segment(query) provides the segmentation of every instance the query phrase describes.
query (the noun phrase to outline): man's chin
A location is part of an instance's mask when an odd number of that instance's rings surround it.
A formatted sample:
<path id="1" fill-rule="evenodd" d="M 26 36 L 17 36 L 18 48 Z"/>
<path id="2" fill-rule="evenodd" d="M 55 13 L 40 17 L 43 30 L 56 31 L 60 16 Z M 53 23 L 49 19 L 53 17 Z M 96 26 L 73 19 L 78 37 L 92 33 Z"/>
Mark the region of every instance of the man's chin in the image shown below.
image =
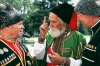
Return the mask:
<path id="1" fill-rule="evenodd" d="M 60 37 L 58 36 L 54 36 L 50 35 L 54 38 Z"/>
<path id="2" fill-rule="evenodd" d="M 57 29 L 55 30 L 50 30 L 50 33 L 52 37 L 56 38 L 60 36 L 64 33 L 65 29 L 64 27 L 61 31 Z"/>
<path id="3" fill-rule="evenodd" d="M 18 36 L 19 38 L 23 36 L 24 35 L 20 34 Z"/>
<path id="4" fill-rule="evenodd" d="M 60 36 L 60 33 L 55 33 L 57 32 L 53 33 L 50 33 L 52 37 L 56 38 Z"/>

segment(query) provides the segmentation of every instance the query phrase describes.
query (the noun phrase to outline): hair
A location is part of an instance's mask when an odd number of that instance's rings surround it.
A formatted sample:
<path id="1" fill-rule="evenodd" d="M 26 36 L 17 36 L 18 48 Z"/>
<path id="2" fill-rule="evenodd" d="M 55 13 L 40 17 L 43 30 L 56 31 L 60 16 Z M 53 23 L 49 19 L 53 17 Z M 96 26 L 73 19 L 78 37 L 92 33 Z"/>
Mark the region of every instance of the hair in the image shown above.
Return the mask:
<path id="1" fill-rule="evenodd" d="M 62 24 L 65 23 L 62 19 L 58 17 L 58 18 L 61 22 Z"/>
<path id="2" fill-rule="evenodd" d="M 18 22 L 23 20 L 23 19 L 20 13 L 13 7 L 8 3 L 4 4 L 0 4 L 0 29 L 6 27 L 7 27 Z"/>

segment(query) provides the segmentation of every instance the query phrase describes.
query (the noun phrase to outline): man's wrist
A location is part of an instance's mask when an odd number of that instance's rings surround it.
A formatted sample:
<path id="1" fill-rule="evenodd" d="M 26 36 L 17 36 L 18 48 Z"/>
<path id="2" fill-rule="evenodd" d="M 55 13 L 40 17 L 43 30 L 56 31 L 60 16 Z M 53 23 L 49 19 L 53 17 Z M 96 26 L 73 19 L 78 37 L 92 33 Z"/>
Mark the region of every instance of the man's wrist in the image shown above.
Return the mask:
<path id="1" fill-rule="evenodd" d="M 39 35 L 38 40 L 38 42 L 41 44 L 43 44 L 45 39 L 45 37 L 40 37 Z"/>
<path id="2" fill-rule="evenodd" d="M 64 61 L 63 66 L 69 66 L 70 63 L 69 58 L 63 57 Z"/>

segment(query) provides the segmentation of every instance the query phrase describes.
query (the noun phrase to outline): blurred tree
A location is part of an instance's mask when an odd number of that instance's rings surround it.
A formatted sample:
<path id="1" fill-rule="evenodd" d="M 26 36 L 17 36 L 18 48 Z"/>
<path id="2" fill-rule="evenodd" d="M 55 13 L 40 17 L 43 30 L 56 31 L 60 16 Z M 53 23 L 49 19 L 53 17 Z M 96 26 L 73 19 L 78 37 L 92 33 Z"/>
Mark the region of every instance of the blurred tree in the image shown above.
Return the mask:
<path id="1" fill-rule="evenodd" d="M 0 3 L 5 3 L 3 4 L 8 3 L 9 3 L 13 6 L 21 13 L 24 18 L 24 22 L 23 20 L 25 26 L 25 30 L 23 31 L 27 32 L 32 26 L 32 24 L 33 20 L 31 23 L 30 18 L 29 16 L 32 15 L 30 14 L 35 12 L 39 9 L 38 8 L 34 8 L 34 6 L 31 0 L 0 0 Z M 31 30 L 31 32 L 32 32 L 32 31 Z M 31 34 L 31 33 L 30 32 L 30 34 Z"/>
<path id="2" fill-rule="evenodd" d="M 23 23 L 25 27 L 24 32 L 28 32 L 27 33 L 31 35 L 29 36 L 35 36 L 36 35 L 37 36 L 39 32 L 39 26 L 42 24 L 43 20 L 43 16 L 46 16 L 47 17 L 47 21 L 49 25 L 48 14 L 49 16 L 49 10 L 53 7 L 58 5 L 62 3 L 69 2 L 72 0 L 40 0 L 42 1 L 38 0 L 0 0 L 0 3 L 6 3 L 7 2 L 14 6 L 17 10 L 18 9 L 24 18 L 24 22 L 23 20 L 24 23 Z M 84 34 L 88 34 L 88 31 L 85 29 L 81 27 L 81 24 L 77 24 L 79 25 L 79 31 Z M 72 2 L 71 4 L 73 4 Z"/>
<path id="3" fill-rule="evenodd" d="M 83 26 L 81 22 L 78 22 L 78 28 L 79 32 L 80 32 L 84 35 L 90 35 L 90 33 L 88 29 L 83 28 Z"/>
<path id="4" fill-rule="evenodd" d="M 37 12 L 32 13 L 29 17 L 29 19 L 31 22 L 30 27 L 27 29 L 30 29 L 26 31 L 32 34 L 31 35 L 31 36 L 35 36 L 34 33 L 35 32 L 36 36 L 38 32 L 39 34 L 39 26 L 42 24 L 43 20 L 43 16 L 46 16 L 48 24 L 49 24 L 48 16 L 49 14 L 49 9 L 51 9 L 51 8 L 65 2 L 71 1 L 69 0 L 44 0 L 40 1 L 38 0 L 34 0 L 34 4 L 33 2 L 34 7 L 38 9 Z"/>

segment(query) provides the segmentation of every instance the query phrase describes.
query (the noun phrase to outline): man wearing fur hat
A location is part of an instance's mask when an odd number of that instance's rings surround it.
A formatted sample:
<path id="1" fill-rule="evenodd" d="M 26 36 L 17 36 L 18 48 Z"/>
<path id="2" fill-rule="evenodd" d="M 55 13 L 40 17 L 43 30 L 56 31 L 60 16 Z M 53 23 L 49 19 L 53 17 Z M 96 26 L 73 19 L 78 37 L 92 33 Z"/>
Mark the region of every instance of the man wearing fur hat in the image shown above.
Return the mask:
<path id="1" fill-rule="evenodd" d="M 0 66 L 32 66 L 32 58 L 29 53 L 28 49 L 22 44 L 19 44 L 17 40 L 18 38 L 22 36 L 22 33 L 24 28 L 23 23 L 22 24 L 23 19 L 18 11 L 9 4 L 8 3 L 6 4 L 0 4 Z"/>
<path id="2" fill-rule="evenodd" d="M 49 17 L 50 23 L 49 27 L 48 24 L 46 22 L 46 17 L 44 17 L 44 21 L 42 25 L 40 27 L 40 34 L 38 40 L 34 45 L 34 52 L 35 60 L 34 62 L 35 66 L 79 66 L 81 62 L 79 59 L 81 58 L 83 48 L 86 43 L 86 41 L 83 35 L 77 31 L 76 30 L 77 22 L 76 13 L 74 13 L 74 9 L 73 6 L 67 3 L 63 3 L 65 4 L 61 4 L 51 9 L 50 12 Z"/>
<path id="3" fill-rule="evenodd" d="M 100 66 L 100 0 L 80 0 L 77 5 L 75 9 L 75 10 L 77 13 L 78 21 L 82 23 L 84 27 L 89 29 L 91 32 L 91 37 L 89 42 L 85 47 L 84 52 L 83 50 L 82 62 L 82 66 Z"/>

